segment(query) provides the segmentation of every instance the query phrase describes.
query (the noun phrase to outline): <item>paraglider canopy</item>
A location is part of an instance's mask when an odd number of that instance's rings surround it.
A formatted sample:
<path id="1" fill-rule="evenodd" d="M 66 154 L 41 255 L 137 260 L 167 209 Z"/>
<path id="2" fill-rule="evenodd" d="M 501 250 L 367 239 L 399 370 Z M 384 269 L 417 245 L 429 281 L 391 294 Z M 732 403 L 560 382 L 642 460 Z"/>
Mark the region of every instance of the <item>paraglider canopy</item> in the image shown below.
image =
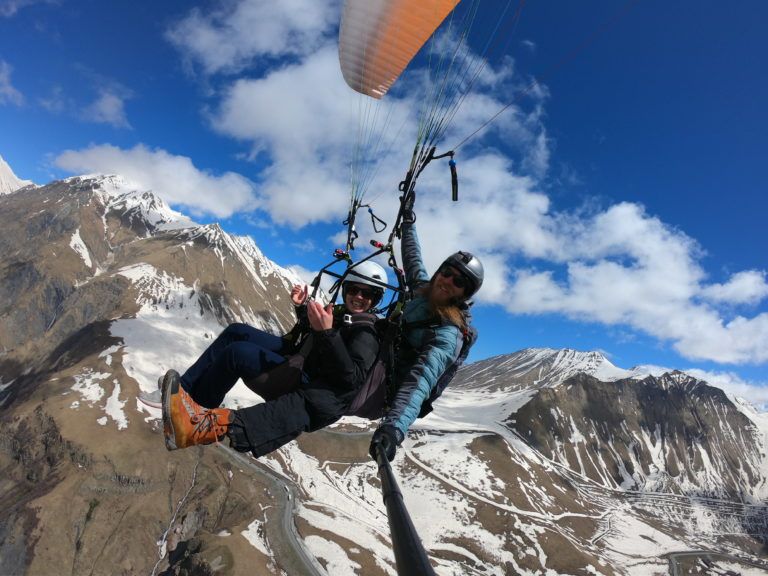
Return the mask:
<path id="1" fill-rule="evenodd" d="M 339 57 L 343 76 L 348 85 L 357 92 L 379 99 L 387 92 L 419 50 L 460 0 L 346 0 L 343 13 L 339 41 Z"/>

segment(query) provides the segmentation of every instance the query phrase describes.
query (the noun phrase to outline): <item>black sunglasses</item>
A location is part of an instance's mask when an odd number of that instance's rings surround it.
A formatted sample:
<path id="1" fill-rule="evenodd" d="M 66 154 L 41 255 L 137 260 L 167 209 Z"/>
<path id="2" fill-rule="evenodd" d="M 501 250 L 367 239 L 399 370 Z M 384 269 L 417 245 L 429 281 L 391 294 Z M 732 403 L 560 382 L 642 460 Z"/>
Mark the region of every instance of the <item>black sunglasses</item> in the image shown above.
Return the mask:
<path id="1" fill-rule="evenodd" d="M 451 278 L 454 285 L 455 286 L 461 289 L 467 288 L 470 284 L 470 280 L 459 272 L 455 271 L 448 267 L 443 267 L 438 271 L 442 276 L 447 278 Z"/>
<path id="2" fill-rule="evenodd" d="M 374 288 L 365 288 L 352 284 L 354 285 L 349 285 L 346 289 L 346 294 L 351 296 L 355 296 L 359 294 L 365 299 L 374 300 L 378 295 L 378 290 Z"/>

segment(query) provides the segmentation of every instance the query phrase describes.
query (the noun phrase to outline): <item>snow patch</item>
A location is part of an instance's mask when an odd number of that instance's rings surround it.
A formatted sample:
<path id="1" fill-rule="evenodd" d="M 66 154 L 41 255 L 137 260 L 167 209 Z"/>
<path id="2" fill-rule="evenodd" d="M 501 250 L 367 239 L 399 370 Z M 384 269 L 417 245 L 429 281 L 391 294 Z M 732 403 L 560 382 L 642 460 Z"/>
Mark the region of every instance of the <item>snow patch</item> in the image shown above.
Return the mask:
<path id="1" fill-rule="evenodd" d="M 0 195 L 12 193 L 20 189 L 30 185 L 35 185 L 31 180 L 23 180 L 17 177 L 11 168 L 4 159 L 0 155 Z"/>
<path id="2" fill-rule="evenodd" d="M 128 425 L 128 420 L 123 410 L 126 401 L 120 401 L 119 397 L 121 390 L 119 382 L 115 378 L 113 381 L 114 386 L 112 394 L 107 400 L 105 407 L 105 411 L 110 418 L 117 423 L 118 430 L 126 429 Z"/>
<path id="3" fill-rule="evenodd" d="M 356 576 L 359 572 L 361 565 L 351 560 L 344 549 L 339 544 L 316 535 L 310 535 L 304 541 L 311 553 L 319 559 L 325 561 L 327 573 L 336 576 Z"/>
<path id="4" fill-rule="evenodd" d="M 266 556 L 271 557 L 272 554 L 266 538 L 263 521 L 259 520 L 255 520 L 248 525 L 247 529 L 241 532 L 242 534 L 250 544 L 260 552 Z"/>
<path id="5" fill-rule="evenodd" d="M 101 387 L 100 382 L 110 377 L 110 374 L 106 373 L 95 372 L 90 369 L 86 369 L 83 373 L 74 377 L 76 383 L 70 388 L 81 395 L 82 399 L 92 404 L 99 401 L 105 394 L 105 390 Z"/>
<path id="6" fill-rule="evenodd" d="M 111 334 L 123 341 L 123 367 L 128 375 L 136 381 L 142 391 L 151 392 L 157 388 L 159 378 L 170 368 L 182 373 L 197 360 L 199 356 L 213 341 L 223 329 L 214 315 L 200 300 L 197 287 L 186 285 L 181 279 L 160 271 L 148 264 L 138 264 L 117 271 L 123 276 L 131 280 L 140 292 L 137 302 L 141 307 L 135 318 L 115 320 L 110 327 Z M 224 406 L 237 409 L 264 401 L 240 381 L 228 394 Z M 139 407 L 152 415 L 159 414 L 159 410 L 145 407 Z"/>
<path id="7" fill-rule="evenodd" d="M 103 358 L 107 366 L 112 366 L 112 356 L 122 349 L 122 345 L 115 345 L 103 351 L 99 354 L 99 358 Z"/>
<path id="8" fill-rule="evenodd" d="M 69 245 L 82 259 L 86 266 L 90 269 L 94 266 L 91 260 L 89 251 L 82 239 L 80 233 L 80 228 L 78 228 L 72 236 Z"/>

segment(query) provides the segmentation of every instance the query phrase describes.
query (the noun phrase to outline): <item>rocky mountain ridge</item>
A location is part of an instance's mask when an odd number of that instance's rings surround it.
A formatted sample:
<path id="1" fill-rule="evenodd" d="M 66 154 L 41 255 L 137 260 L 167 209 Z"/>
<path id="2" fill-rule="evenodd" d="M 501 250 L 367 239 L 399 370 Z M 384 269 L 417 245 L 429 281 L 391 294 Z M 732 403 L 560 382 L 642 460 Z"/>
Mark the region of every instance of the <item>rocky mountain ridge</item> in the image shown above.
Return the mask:
<path id="1" fill-rule="evenodd" d="M 503 421 L 547 457 L 609 488 L 668 492 L 702 497 L 711 496 L 753 503 L 764 502 L 768 497 L 768 439 L 760 428 L 756 412 L 722 390 L 681 371 L 641 366 L 626 370 L 616 367 L 599 352 L 581 352 L 573 350 L 527 349 L 511 354 L 484 360 L 464 367 L 452 388 L 504 393 L 519 398 L 513 411 Z"/>
<path id="2" fill-rule="evenodd" d="M 53 565 L 73 574 L 394 574 L 394 562 L 376 468 L 367 455 L 371 422 L 350 418 L 325 431 L 309 434 L 258 461 L 213 446 L 167 453 L 162 442 L 159 412 L 135 400 L 168 368 L 188 366 L 227 322 L 242 321 L 279 334 L 294 322 L 287 291 L 298 278 L 266 258 L 252 239 L 231 236 L 215 224 L 198 226 L 165 205 L 157 196 L 116 176 L 89 175 L 0 196 L 0 385 L 0 422 L 6 432 L 0 442 L 0 503 L 7 512 L 0 520 L 0 565 L 11 574 L 47 574 Z M 722 391 L 683 373 L 617 368 L 599 353 L 570 350 L 528 349 L 464 366 L 428 417 L 416 423 L 393 463 L 404 497 L 438 574 L 650 574 L 701 562 L 753 571 L 768 566 L 768 510 L 766 505 L 768 418 L 732 401 Z M 239 383 L 226 402 L 233 407 L 260 400 Z"/>

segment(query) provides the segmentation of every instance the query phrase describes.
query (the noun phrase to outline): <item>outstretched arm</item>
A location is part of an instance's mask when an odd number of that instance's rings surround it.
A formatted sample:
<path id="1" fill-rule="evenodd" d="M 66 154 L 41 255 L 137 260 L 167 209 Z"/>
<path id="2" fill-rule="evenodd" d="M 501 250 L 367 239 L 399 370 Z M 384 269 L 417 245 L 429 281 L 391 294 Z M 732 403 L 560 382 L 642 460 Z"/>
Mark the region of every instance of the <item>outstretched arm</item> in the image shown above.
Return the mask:
<path id="1" fill-rule="evenodd" d="M 402 225 L 401 254 L 403 264 L 406 277 L 406 283 L 412 290 L 424 283 L 429 282 L 430 278 L 424 265 L 419 241 L 414 222 L 404 221 Z"/>

